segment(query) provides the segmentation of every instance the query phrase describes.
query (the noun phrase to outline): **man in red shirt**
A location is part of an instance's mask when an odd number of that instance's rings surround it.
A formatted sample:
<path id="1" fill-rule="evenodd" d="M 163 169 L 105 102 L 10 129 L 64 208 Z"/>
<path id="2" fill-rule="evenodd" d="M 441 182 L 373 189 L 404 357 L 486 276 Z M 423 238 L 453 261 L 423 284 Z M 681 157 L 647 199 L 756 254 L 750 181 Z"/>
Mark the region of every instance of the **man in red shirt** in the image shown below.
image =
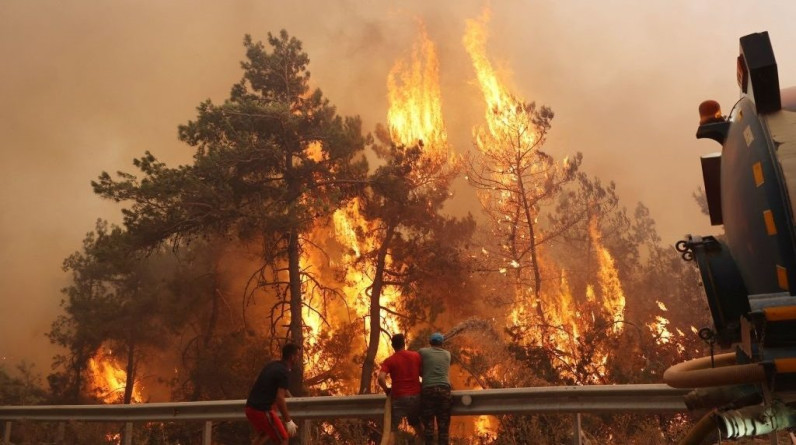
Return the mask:
<path id="1" fill-rule="evenodd" d="M 378 377 L 378 382 L 387 395 L 391 397 L 391 432 L 389 444 L 395 444 L 395 432 L 403 417 L 407 418 L 408 422 L 414 429 L 417 435 L 421 435 L 420 420 L 420 400 L 421 386 L 420 382 L 421 364 L 421 358 L 418 352 L 405 350 L 405 338 L 403 334 L 392 335 L 391 343 L 396 352 L 383 362 Z M 393 387 L 387 387 L 386 378 L 389 373 Z"/>

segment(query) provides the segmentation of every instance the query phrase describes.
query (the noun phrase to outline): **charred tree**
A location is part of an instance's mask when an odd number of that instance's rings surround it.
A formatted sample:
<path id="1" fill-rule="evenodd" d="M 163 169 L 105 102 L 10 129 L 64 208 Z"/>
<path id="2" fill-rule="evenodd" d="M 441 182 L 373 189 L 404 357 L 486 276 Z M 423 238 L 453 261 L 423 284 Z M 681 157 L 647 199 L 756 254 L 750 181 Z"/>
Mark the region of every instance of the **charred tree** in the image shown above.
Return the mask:
<path id="1" fill-rule="evenodd" d="M 521 288 L 532 288 L 537 315 L 544 324 L 545 310 L 541 296 L 544 280 L 539 259 L 539 245 L 551 239 L 551 233 L 544 233 L 538 221 L 542 205 L 553 202 L 565 185 L 576 178 L 582 158 L 579 154 L 560 163 L 542 149 L 554 115 L 551 109 L 543 106 L 538 108 L 534 103 L 524 103 L 512 98 L 512 102 L 491 110 L 492 120 L 489 129 L 480 129 L 475 140 L 476 150 L 466 158 L 467 177 L 469 184 L 476 188 L 483 209 L 491 224 L 491 229 L 497 240 L 498 248 L 490 248 L 490 257 L 498 259 L 496 263 L 486 267 L 496 270 L 514 269 L 515 283 Z"/>

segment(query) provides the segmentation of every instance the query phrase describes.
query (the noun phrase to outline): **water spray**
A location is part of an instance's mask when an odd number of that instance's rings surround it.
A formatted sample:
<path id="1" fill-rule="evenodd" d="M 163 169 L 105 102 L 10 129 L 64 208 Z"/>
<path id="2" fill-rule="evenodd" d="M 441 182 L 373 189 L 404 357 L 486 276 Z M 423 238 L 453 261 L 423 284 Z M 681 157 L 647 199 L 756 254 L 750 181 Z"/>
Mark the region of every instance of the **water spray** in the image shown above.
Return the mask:
<path id="1" fill-rule="evenodd" d="M 500 337 L 496 331 L 492 323 L 486 320 L 485 320 L 474 317 L 466 320 L 458 324 L 452 328 L 446 333 L 444 334 L 445 342 L 464 332 L 472 330 L 477 330 L 485 333 L 494 340 L 499 341 Z"/>

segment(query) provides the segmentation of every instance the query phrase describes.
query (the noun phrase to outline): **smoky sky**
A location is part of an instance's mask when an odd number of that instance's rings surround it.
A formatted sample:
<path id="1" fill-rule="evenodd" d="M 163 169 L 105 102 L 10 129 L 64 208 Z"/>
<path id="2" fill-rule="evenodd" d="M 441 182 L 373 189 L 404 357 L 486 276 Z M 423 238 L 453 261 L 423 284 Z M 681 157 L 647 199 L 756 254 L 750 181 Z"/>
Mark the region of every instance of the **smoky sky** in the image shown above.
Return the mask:
<path id="1" fill-rule="evenodd" d="M 192 150 L 177 140 L 177 126 L 195 117 L 195 107 L 208 97 L 220 103 L 241 76 L 242 40 L 247 32 L 260 41 L 283 28 L 303 42 L 310 59 L 312 81 L 344 115 L 361 115 L 368 131 L 387 117 L 386 77 L 396 58 L 407 56 L 421 20 L 439 51 L 444 114 L 451 143 L 458 152 L 469 150 L 472 126 L 481 122 L 484 110 L 474 73 L 461 42 L 466 19 L 479 17 L 485 3 L 478 1 L 261 1 L 0 0 L 0 246 L 0 363 L 10 368 L 23 360 L 36 363 L 39 371 L 46 372 L 55 351 L 44 335 L 59 312 L 60 291 L 69 281 L 60 263 L 78 248 L 98 217 L 119 223 L 121 207 L 93 196 L 89 183 L 103 171 L 132 170 L 131 160 L 149 150 L 170 165 L 190 162 Z M 738 96 L 734 70 L 740 35 L 769 30 L 783 86 L 796 85 L 796 37 L 792 25 L 796 4 L 773 1 L 694 2 L 580 1 L 540 2 L 508 0 L 492 2 L 488 52 L 512 92 L 526 100 L 548 105 L 556 112 L 547 148 L 558 155 L 582 151 L 586 172 L 616 183 L 623 205 L 631 209 L 640 201 L 650 208 L 664 242 L 672 245 L 685 233 L 715 234 L 690 196 L 702 184 L 698 156 L 720 149 L 716 142 L 695 140 L 698 103 L 707 98 L 719 100 L 726 114 Z M 470 191 L 460 191 L 449 209 L 454 213 L 475 209 Z"/>

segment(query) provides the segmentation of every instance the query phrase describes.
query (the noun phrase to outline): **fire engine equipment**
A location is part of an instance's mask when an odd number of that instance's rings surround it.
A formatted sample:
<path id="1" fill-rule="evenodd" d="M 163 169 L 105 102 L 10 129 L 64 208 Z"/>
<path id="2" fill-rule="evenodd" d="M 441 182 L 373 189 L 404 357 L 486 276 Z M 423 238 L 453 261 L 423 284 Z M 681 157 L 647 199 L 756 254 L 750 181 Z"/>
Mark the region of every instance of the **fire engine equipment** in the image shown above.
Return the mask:
<path id="1" fill-rule="evenodd" d="M 721 152 L 702 157 L 703 176 L 711 223 L 725 226 L 723 237 L 689 235 L 675 246 L 685 259 L 695 261 L 699 268 L 713 322 L 712 340 L 731 352 L 674 365 L 664 375 L 664 381 L 674 387 L 700 387 L 688 399 L 693 407 L 714 408 L 681 443 L 697 443 L 707 434 L 718 429 L 723 438 L 732 438 L 764 434 L 796 425 L 796 311 L 796 298 L 791 283 L 796 287 L 796 228 L 794 224 L 794 204 L 796 200 L 796 88 L 780 90 L 776 60 L 767 31 L 741 37 L 736 73 L 742 96 L 726 117 L 716 101 L 705 101 L 699 106 L 700 122 L 695 136 L 714 140 L 723 146 Z"/>

